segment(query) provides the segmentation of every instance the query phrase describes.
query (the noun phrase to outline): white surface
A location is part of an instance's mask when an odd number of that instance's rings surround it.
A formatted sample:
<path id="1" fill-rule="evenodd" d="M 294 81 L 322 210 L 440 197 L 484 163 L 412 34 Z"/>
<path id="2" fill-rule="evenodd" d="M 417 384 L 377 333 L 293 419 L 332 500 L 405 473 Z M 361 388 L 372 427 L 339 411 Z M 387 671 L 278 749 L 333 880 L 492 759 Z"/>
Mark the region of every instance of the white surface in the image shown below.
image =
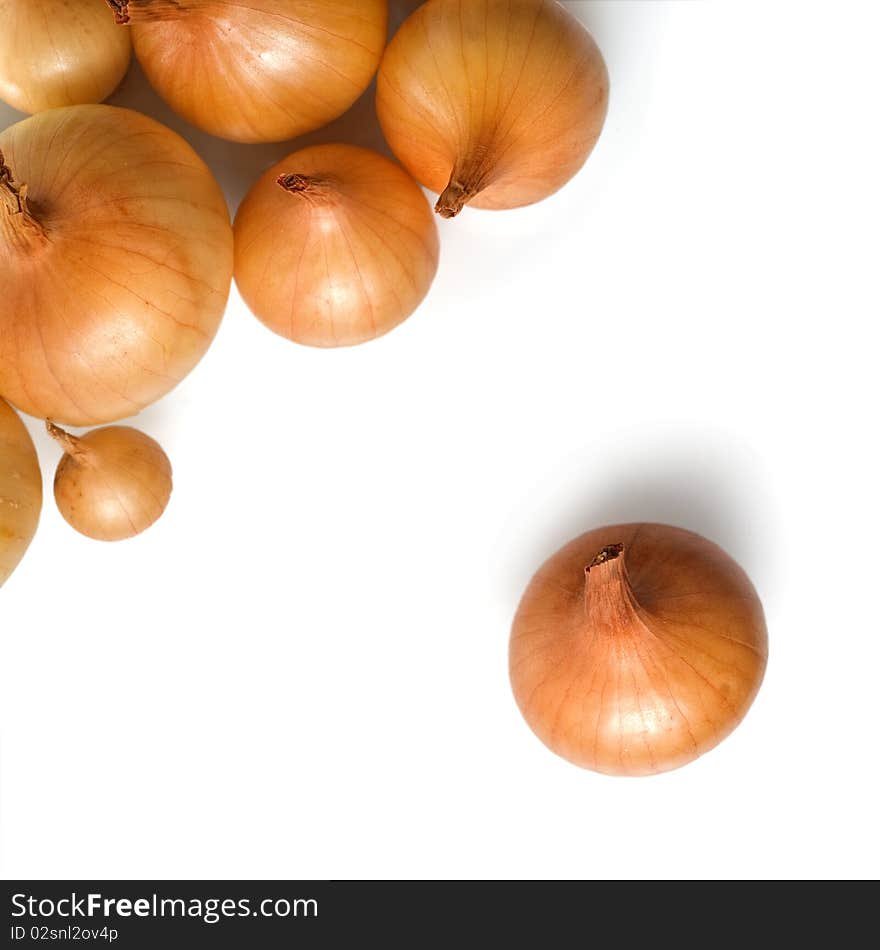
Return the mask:
<path id="1" fill-rule="evenodd" d="M 878 744 L 877 485 L 878 174 L 876 4 L 568 3 L 593 29 L 610 65 L 613 102 L 605 135 L 586 169 L 563 193 L 535 208 L 504 214 L 469 212 L 442 226 L 443 256 L 434 292 L 415 317 L 377 344 L 342 352 L 313 352 L 273 337 L 233 298 L 216 346 L 187 382 L 137 423 L 163 442 L 175 465 L 176 491 L 166 517 L 142 538 L 115 547 L 87 542 L 62 523 L 50 495 L 57 453 L 33 422 L 49 491 L 40 531 L 27 559 L 1 593 L 3 874 L 8 877 L 877 877 L 880 867 Z M 763 689 L 743 725 L 716 750 L 680 771 L 651 779 L 612 779 L 573 768 L 546 751 L 520 719 L 507 684 L 506 643 L 510 619 L 529 575 L 561 542 L 602 522 L 636 519 L 668 520 L 718 541 L 748 569 L 765 601 L 772 654 Z M 249 150 L 187 132 L 237 202 L 259 171 L 292 146 Z M 317 140 L 376 141 L 369 98 Z M 134 74 L 114 100 L 170 118 Z M 0 106 L 0 128 L 18 117 Z"/>

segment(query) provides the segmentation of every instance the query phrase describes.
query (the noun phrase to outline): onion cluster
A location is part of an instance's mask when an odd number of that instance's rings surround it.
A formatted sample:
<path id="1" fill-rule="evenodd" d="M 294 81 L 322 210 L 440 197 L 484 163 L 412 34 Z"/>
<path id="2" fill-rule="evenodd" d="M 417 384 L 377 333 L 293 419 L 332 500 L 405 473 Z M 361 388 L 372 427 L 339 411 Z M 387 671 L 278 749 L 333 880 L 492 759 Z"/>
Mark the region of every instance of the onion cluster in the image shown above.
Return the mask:
<path id="1" fill-rule="evenodd" d="M 438 226 L 419 183 L 437 193 L 436 212 L 453 218 L 468 204 L 485 209 L 513 209 L 553 195 L 582 167 L 600 136 L 608 106 L 609 78 L 600 50 L 580 23 L 554 0 L 429 0 L 414 11 L 385 50 L 388 0 L 0 0 L 0 98 L 34 115 L 0 133 L 0 394 L 16 407 L 41 418 L 64 451 L 53 481 L 55 500 L 65 520 L 87 537 L 109 542 L 140 535 L 164 513 L 172 492 L 172 467 L 160 444 L 134 427 L 113 424 L 76 437 L 55 424 L 102 425 L 135 414 L 169 392 L 202 359 L 219 326 L 233 276 L 253 313 L 275 333 L 313 347 L 349 346 L 377 338 L 405 321 L 426 297 L 439 266 Z M 551 750 L 582 767 L 616 775 L 649 775 L 682 766 L 716 745 L 740 723 L 759 689 L 768 657 L 762 604 L 744 572 L 717 546 L 693 533 L 658 524 L 623 524 L 588 532 L 564 547 L 539 570 L 523 596 L 510 636 L 510 678 L 516 700 L 530 727 Z M 236 142 L 279 142 L 323 126 L 350 107 L 378 73 L 376 109 L 385 137 L 404 168 L 374 152 L 342 143 L 297 150 L 262 174 L 244 200 L 232 228 L 223 194 L 208 168 L 184 140 L 152 119 L 128 110 L 99 105 L 126 73 L 132 45 L 148 79 L 172 109 L 202 130 Z M 14 409 L 0 398 L 0 586 L 16 567 L 36 530 L 43 494 L 34 445 Z"/>

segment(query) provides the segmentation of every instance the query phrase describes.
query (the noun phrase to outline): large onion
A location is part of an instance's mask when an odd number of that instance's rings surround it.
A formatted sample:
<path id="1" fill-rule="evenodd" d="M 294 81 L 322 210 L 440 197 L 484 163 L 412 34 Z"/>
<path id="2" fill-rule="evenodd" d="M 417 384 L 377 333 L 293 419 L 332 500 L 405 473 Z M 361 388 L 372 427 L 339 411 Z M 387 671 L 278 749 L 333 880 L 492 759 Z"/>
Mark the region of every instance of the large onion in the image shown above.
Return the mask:
<path id="1" fill-rule="evenodd" d="M 437 229 L 430 207 L 417 183 L 399 166 L 371 150 L 345 145 L 324 145 L 298 151 L 267 171 L 249 192 L 235 219 L 235 279 L 243 297 L 258 318 L 278 334 L 307 345 L 327 347 L 357 344 L 385 334 L 408 317 L 427 294 L 437 269 L 439 250 Z"/>
<path id="2" fill-rule="evenodd" d="M 376 71 L 387 36 L 388 0 L 140 0 L 108 0 L 120 23 L 131 23 L 135 52 L 153 86 L 175 111 L 198 127 L 217 136 L 240 142 L 282 141 L 323 126 L 346 111 L 366 89 Z"/>
<path id="3" fill-rule="evenodd" d="M 732 731 L 748 710 L 761 684 L 767 657 L 767 636 L 762 608 L 752 585 L 740 567 L 716 545 L 689 531 L 657 524 L 627 524 L 590 531 L 565 546 L 540 568 L 524 595 L 513 626 L 510 647 L 511 682 L 518 705 L 532 729 L 554 752 L 585 768 L 616 775 L 648 775 L 682 766 L 713 747 Z"/>
<path id="4" fill-rule="evenodd" d="M 534 203 L 557 191 L 583 166 L 601 132 L 607 110 L 608 76 L 601 53 L 583 26 L 555 0 L 428 0 L 407 19 L 388 47 L 379 70 L 377 108 L 383 131 L 396 156 L 422 184 L 441 195 L 436 210 L 445 217 L 454 217 L 468 203 L 480 208 L 505 209 Z"/>
<path id="5" fill-rule="evenodd" d="M 131 55 L 130 38 L 115 27 L 102 0 L 0 0 L 0 98 L 19 110 L 32 113 L 61 106 L 100 102 L 113 92 L 126 73 Z"/>
<path id="6" fill-rule="evenodd" d="M 186 142 L 158 123 L 132 111 L 99 105 L 52 110 L 25 120 L 0 133 L 0 392 L 23 411 L 74 425 L 104 423 L 134 414 L 169 391 L 197 364 L 216 333 L 227 299 L 232 269 L 232 233 L 224 198 L 211 173 Z"/>
<path id="7" fill-rule="evenodd" d="M 35 448 L 27 430 L 13 409 L 0 397 L 0 587 L 4 584 L 23 556 L 36 531 L 42 503 L 42 479 Z"/>

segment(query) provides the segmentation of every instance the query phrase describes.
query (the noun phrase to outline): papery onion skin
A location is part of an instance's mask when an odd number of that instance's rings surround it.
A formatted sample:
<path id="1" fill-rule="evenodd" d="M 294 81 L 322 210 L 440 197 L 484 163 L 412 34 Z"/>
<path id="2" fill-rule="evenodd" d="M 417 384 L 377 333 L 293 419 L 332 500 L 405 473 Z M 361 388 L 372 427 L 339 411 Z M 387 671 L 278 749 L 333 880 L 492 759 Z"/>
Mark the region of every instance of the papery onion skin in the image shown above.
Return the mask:
<path id="1" fill-rule="evenodd" d="M 512 628 L 509 657 L 511 681 L 516 702 L 532 730 L 552 751 L 579 766 L 612 775 L 650 775 L 683 766 L 715 746 L 735 728 L 749 708 L 761 684 L 767 660 L 767 635 L 763 609 L 751 583 L 741 568 L 715 544 L 690 531 L 659 524 L 623 524 L 590 531 L 566 545 L 540 568 L 523 596 Z"/>
<path id="2" fill-rule="evenodd" d="M 232 275 L 232 232 L 225 200 L 209 169 L 184 140 L 155 121 L 132 111 L 99 104 L 45 111 L 0 132 L 4 170 L 0 175 L 0 392 L 25 413 L 74 425 L 102 424 L 133 415 L 166 394 L 198 363 L 213 339 L 225 308 Z"/>
<path id="3" fill-rule="evenodd" d="M 179 114 L 199 128 L 221 138 L 246 143 L 282 141 L 322 127 L 346 111 L 367 88 L 375 73 L 387 38 L 388 0 L 246 0 L 132 0 L 111 2 L 120 23 L 130 23 L 136 55 L 155 90 Z"/>
<path id="4" fill-rule="evenodd" d="M 131 58 L 130 37 L 118 29 L 108 17 L 105 0 L 0 0 L 0 98 L 20 111 L 32 113 L 63 106 L 101 102 L 115 90 L 125 75 Z"/>
<path id="5" fill-rule="evenodd" d="M 62 516 L 78 532 L 95 540 L 110 542 L 124 540 L 140 534 L 152 525 L 166 510 L 172 491 L 172 469 L 168 457 L 157 442 L 139 430 L 125 426 L 112 426 L 94 430 L 81 437 L 75 437 L 48 421 L 47 430 L 66 450 L 57 468 L 54 483 L 55 500 Z"/>
<path id="6" fill-rule="evenodd" d="M 600 134 L 607 111 L 609 80 L 602 54 L 584 27 L 555 0 L 428 0 L 406 20 L 387 48 L 378 74 L 377 111 L 386 139 L 401 163 L 424 185 L 440 195 L 436 209 L 444 217 L 455 217 L 466 204 L 488 209 L 510 209 L 538 202 L 557 191 L 584 165 Z"/>
<path id="7" fill-rule="evenodd" d="M 402 168 L 376 152 L 348 145 L 325 145 L 303 149 L 280 162 L 264 174 L 243 201 L 235 220 L 235 277 L 238 288 L 255 315 L 273 331 L 296 342 L 317 347 L 349 346 L 372 340 L 399 325 L 416 309 L 430 288 L 438 266 L 439 240 L 434 217 L 421 189 Z"/>
<path id="8" fill-rule="evenodd" d="M 0 588 L 5 583 L 22 559 L 37 529 L 42 503 L 42 479 L 36 451 L 27 429 L 13 409 L 0 397 Z"/>

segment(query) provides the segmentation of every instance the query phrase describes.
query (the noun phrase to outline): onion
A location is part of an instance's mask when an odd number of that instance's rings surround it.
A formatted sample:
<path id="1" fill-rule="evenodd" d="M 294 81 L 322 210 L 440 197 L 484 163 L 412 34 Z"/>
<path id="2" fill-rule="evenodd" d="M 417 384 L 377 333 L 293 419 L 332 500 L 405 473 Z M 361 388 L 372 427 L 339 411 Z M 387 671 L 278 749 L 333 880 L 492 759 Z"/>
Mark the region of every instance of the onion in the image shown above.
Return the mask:
<path id="1" fill-rule="evenodd" d="M 150 527 L 165 511 L 172 491 L 172 472 L 170 462 L 159 444 L 139 430 L 124 426 L 113 426 L 95 430 L 80 438 L 71 435 L 48 421 L 47 430 L 66 450 L 56 470 L 54 490 L 57 505 L 65 520 L 80 533 L 96 540 L 117 541 L 133 537 Z"/>
<path id="2" fill-rule="evenodd" d="M 235 278 L 242 295 L 257 317 L 276 333 L 301 343 L 322 347 L 358 344 L 386 333 L 407 318 L 427 294 L 438 267 L 439 240 L 433 215 L 421 189 L 400 166 L 369 150 L 344 144 L 311 147 L 291 155 L 265 173 L 246 197 L 235 219 Z"/>
<path id="3" fill-rule="evenodd" d="M 131 55 L 130 38 L 115 27 L 107 12 L 104 0 L 0 0 L 0 98 L 18 110 L 32 113 L 62 106 L 100 102 L 113 92 L 126 73 Z"/>
<path id="4" fill-rule="evenodd" d="M 214 135 L 240 142 L 279 142 L 321 127 L 345 112 L 366 89 L 377 69 L 387 34 L 388 0 L 142 0 L 108 0 L 120 23 L 131 23 L 133 46 L 150 82 L 174 110 L 196 126 Z"/>
<path id="5" fill-rule="evenodd" d="M 24 555 L 36 531 L 42 504 L 42 479 L 35 448 L 28 432 L 16 413 L 4 400 L 0 398 L 0 587 L 4 584 Z"/>
<path id="6" fill-rule="evenodd" d="M 425 186 L 441 194 L 435 210 L 444 217 L 455 217 L 466 204 L 489 209 L 507 209 L 535 203 L 558 190 L 582 167 L 599 136 L 607 111 L 608 75 L 600 51 L 582 25 L 555 0 L 428 0 L 405 21 L 386 51 L 379 70 L 377 105 L 379 118 L 388 143 L 406 168 Z"/>
<path id="7" fill-rule="evenodd" d="M 139 113 L 101 105 L 85 105 L 53 110 L 29 118 L 0 133 L 0 389 L 11 402 L 29 414 L 77 425 L 109 422 L 135 413 L 167 393 L 198 363 L 215 334 L 227 300 L 232 268 L 232 234 L 224 198 L 208 168 L 181 137 Z"/>
<path id="8" fill-rule="evenodd" d="M 513 627 L 510 645 L 510 674 L 515 698 L 530 727 L 551 750 L 579 766 L 614 775 L 649 775 L 689 763 L 724 739 L 742 719 L 760 687 L 767 659 L 767 635 L 761 604 L 746 574 L 722 549 L 692 532 L 657 524 L 626 524 L 591 531 L 570 542 L 543 565 L 524 594 Z"/>

